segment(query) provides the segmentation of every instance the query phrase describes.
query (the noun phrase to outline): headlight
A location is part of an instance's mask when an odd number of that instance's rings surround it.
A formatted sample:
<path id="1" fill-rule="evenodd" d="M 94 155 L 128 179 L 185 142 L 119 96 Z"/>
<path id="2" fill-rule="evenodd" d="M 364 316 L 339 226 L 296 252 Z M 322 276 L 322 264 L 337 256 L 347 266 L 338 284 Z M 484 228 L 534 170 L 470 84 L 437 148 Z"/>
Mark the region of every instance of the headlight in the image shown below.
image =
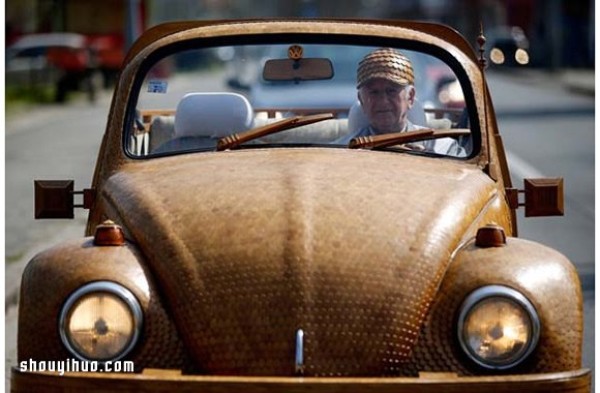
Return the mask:
<path id="1" fill-rule="evenodd" d="M 491 50 L 490 54 L 490 58 L 494 64 L 503 64 L 505 60 L 504 52 L 500 49 L 495 47 Z"/>
<path id="2" fill-rule="evenodd" d="M 460 345 L 469 358 L 481 366 L 490 369 L 501 370 L 513 367 L 523 361 L 535 348 L 539 340 L 540 326 L 539 318 L 535 309 L 529 300 L 516 290 L 495 284 L 477 289 L 466 298 L 461 307 L 458 322 L 458 337 Z"/>
<path id="3" fill-rule="evenodd" d="M 142 323 L 142 312 L 140 304 L 131 292 L 122 286 L 112 282 L 100 281 L 83 286 L 70 295 L 62 309 L 59 321 L 59 329 L 62 342 L 73 355 L 81 360 L 112 361 L 122 358 L 134 347 L 140 334 Z"/>
<path id="4" fill-rule="evenodd" d="M 529 57 L 528 52 L 524 49 L 520 48 L 516 50 L 515 55 L 515 59 L 519 64 L 524 65 L 528 64 L 529 62 Z"/>

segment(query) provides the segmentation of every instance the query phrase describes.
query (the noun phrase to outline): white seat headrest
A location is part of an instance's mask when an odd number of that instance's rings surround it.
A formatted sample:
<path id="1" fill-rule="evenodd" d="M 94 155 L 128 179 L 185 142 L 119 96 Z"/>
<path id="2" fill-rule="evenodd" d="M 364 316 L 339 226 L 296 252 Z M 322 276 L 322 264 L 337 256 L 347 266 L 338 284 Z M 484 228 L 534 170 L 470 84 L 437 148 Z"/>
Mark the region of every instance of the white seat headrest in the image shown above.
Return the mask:
<path id="1" fill-rule="evenodd" d="M 249 129 L 253 121 L 253 111 L 251 105 L 245 97 L 236 93 L 221 92 L 217 93 L 188 93 L 181 100 L 176 108 L 174 129 L 176 137 L 203 136 L 218 138 Z"/>

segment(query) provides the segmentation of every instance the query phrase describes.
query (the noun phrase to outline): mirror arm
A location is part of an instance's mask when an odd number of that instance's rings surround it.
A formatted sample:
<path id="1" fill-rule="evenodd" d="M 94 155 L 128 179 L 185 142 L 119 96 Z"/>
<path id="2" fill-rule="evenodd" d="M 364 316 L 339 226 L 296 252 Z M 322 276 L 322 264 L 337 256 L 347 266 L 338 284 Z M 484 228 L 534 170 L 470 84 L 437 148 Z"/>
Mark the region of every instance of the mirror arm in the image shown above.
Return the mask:
<path id="1" fill-rule="evenodd" d="M 85 189 L 81 191 L 74 191 L 74 180 L 35 180 L 34 183 L 35 204 L 34 209 L 34 217 L 37 219 L 55 219 L 66 218 L 70 219 L 74 218 L 74 208 L 79 208 L 90 209 L 95 201 L 96 192 L 95 189 Z M 75 205 L 74 201 L 74 195 L 83 195 L 83 203 Z"/>
<path id="2" fill-rule="evenodd" d="M 524 217 L 559 216 L 564 215 L 564 187 L 562 178 L 541 178 L 539 179 L 524 179 L 524 190 L 518 190 L 514 188 L 506 188 L 505 190 L 508 204 L 511 209 L 515 210 L 520 207 L 525 207 Z M 524 194 L 524 202 L 519 202 L 519 194 Z"/>

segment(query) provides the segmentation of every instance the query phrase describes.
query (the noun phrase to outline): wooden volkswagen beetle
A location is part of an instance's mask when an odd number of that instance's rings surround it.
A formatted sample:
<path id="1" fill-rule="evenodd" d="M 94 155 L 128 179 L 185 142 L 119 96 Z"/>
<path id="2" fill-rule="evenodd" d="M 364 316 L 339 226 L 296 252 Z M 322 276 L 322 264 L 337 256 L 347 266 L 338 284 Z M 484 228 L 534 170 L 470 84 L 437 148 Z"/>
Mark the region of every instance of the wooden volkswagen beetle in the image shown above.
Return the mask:
<path id="1" fill-rule="evenodd" d="M 563 214 L 562 179 L 527 179 L 522 192 L 513 187 L 484 74 L 485 60 L 456 32 L 442 25 L 408 22 L 340 20 L 235 21 L 167 23 L 147 31 L 130 50 L 116 88 L 91 188 L 76 192 L 71 181 L 36 181 L 36 217 L 69 218 L 78 205 L 90 210 L 86 236 L 40 253 L 29 264 L 23 276 L 19 313 L 18 364 L 12 371 L 12 391 L 184 391 L 403 392 L 474 391 L 588 392 L 591 372 L 581 368 L 582 295 L 576 270 L 564 256 L 542 245 L 517 237 L 515 209 L 524 205 L 526 216 Z M 452 105 L 426 87 L 436 75 L 453 78 Z M 264 84 L 259 105 L 251 91 Z"/>

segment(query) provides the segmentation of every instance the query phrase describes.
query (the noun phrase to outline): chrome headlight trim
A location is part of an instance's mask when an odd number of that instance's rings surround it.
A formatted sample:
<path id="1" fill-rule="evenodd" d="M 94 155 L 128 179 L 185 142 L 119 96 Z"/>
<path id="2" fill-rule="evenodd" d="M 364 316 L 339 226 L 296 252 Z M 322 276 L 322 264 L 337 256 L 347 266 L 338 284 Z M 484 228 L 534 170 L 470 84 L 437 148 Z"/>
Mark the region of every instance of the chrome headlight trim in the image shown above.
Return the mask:
<path id="1" fill-rule="evenodd" d="M 500 285 L 489 285 L 477 289 L 467 296 L 460 308 L 457 326 L 457 330 L 458 340 L 462 350 L 471 360 L 480 366 L 492 370 L 506 370 L 515 367 L 527 358 L 538 345 L 541 328 L 541 323 L 537 311 L 531 302 L 521 293 L 516 290 L 506 286 Z M 464 330 L 466 318 L 477 304 L 489 298 L 493 298 L 503 297 L 519 305 L 528 316 L 531 324 L 531 338 L 528 342 L 527 347 L 518 358 L 511 362 L 505 364 L 487 363 L 473 353 L 465 341 Z"/>
<path id="2" fill-rule="evenodd" d="M 109 281 L 98 281 L 84 285 L 72 293 L 62 307 L 59 319 L 59 332 L 62 343 L 71 354 L 81 361 L 97 361 L 100 363 L 119 360 L 126 356 L 136 345 L 141 335 L 143 320 L 143 312 L 140 303 L 131 291 L 119 284 Z M 77 351 L 70 341 L 66 332 L 69 313 L 76 302 L 84 296 L 91 293 L 103 293 L 101 292 L 112 294 L 120 298 L 129 308 L 132 314 L 134 325 L 133 334 L 127 346 L 116 356 L 110 359 L 100 360 L 87 358 Z"/>

